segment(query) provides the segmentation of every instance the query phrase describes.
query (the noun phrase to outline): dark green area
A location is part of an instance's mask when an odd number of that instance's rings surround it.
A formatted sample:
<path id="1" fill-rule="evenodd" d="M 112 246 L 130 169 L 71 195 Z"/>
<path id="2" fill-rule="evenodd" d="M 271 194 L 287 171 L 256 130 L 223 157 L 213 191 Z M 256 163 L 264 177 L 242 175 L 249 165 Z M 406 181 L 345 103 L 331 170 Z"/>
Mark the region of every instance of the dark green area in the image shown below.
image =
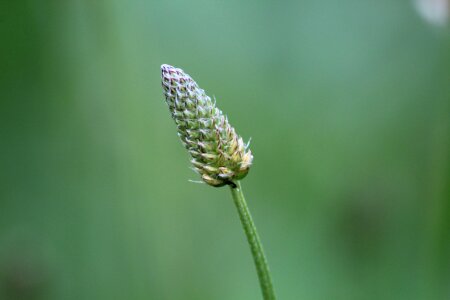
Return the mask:
<path id="1" fill-rule="evenodd" d="M 450 38 L 449 27 L 436 27 L 421 18 L 410 1 L 223 1 L 2 1 L 0 10 L 0 299 L 197 299 L 261 299 L 254 266 L 228 188 L 215 188 L 187 181 L 199 179 L 190 169 L 188 156 L 178 139 L 160 88 L 160 64 L 167 63 L 184 69 L 213 97 L 244 139 L 250 138 L 255 163 L 243 185 L 273 273 L 274 285 L 279 299 L 385 299 L 448 299 L 450 292 Z"/>

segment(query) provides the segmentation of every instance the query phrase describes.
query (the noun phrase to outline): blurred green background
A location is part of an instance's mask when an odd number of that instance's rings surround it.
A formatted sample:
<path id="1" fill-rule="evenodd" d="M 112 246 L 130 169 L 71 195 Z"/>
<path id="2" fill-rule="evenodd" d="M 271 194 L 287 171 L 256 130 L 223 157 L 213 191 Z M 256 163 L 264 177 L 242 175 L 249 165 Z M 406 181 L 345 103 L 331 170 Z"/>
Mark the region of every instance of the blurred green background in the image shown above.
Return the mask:
<path id="1" fill-rule="evenodd" d="M 278 299 L 450 299 L 450 27 L 423 18 L 414 2 L 385 0 L 375 1 L 179 1 L 110 1 L 2 1 L 0 11 L 0 299 L 260 299 L 259 286 L 250 253 L 227 187 L 217 189 L 187 181 L 198 177 L 190 169 L 188 155 L 182 147 L 162 95 L 159 66 L 165 63 L 185 69 L 216 101 L 245 140 L 251 137 L 255 163 L 243 185 L 270 262 Z"/>

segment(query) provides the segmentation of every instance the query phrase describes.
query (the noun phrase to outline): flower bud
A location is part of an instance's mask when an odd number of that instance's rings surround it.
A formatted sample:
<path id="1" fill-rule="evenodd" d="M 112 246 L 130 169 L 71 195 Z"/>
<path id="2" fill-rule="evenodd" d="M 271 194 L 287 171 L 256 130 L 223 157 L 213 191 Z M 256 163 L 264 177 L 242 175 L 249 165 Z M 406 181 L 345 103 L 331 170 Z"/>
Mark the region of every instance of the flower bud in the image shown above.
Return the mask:
<path id="1" fill-rule="evenodd" d="M 253 157 L 248 147 L 236 133 L 234 128 L 229 124 L 228 120 L 212 101 L 190 76 L 180 69 L 169 65 L 161 65 L 163 92 L 172 116 L 177 126 L 179 136 L 183 144 L 190 154 L 192 158 L 191 162 L 203 181 L 212 186 L 219 187 L 227 184 L 234 185 L 234 181 L 244 178 L 247 174 L 252 163 Z"/>

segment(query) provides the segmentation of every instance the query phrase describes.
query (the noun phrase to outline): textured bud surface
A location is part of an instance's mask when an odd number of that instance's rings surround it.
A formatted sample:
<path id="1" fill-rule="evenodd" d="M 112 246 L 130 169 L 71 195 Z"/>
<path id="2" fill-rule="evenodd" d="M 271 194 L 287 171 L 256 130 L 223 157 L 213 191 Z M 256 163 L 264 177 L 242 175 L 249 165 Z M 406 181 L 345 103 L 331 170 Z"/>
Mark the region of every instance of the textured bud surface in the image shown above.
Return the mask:
<path id="1" fill-rule="evenodd" d="M 251 152 L 241 138 L 230 125 L 227 119 L 212 101 L 190 76 L 180 69 L 169 65 L 161 65 L 164 94 L 172 116 L 178 128 L 178 134 L 183 144 L 191 155 L 194 168 L 201 176 L 203 181 L 210 185 L 218 187 L 228 184 L 233 184 L 234 180 L 242 179 L 247 175 L 253 159 Z"/>

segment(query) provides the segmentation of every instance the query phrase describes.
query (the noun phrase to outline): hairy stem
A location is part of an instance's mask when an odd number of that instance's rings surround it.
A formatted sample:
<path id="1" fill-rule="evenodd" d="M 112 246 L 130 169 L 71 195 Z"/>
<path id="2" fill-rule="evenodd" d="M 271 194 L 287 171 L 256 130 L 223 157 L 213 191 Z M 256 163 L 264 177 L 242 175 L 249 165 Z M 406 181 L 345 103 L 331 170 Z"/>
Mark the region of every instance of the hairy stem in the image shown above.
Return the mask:
<path id="1" fill-rule="evenodd" d="M 274 300 L 276 299 L 267 260 L 264 253 L 255 225 L 253 221 L 243 194 L 241 186 L 239 181 L 237 181 L 234 186 L 230 186 L 234 202 L 238 211 L 241 222 L 249 244 L 256 268 L 264 300 Z"/>

